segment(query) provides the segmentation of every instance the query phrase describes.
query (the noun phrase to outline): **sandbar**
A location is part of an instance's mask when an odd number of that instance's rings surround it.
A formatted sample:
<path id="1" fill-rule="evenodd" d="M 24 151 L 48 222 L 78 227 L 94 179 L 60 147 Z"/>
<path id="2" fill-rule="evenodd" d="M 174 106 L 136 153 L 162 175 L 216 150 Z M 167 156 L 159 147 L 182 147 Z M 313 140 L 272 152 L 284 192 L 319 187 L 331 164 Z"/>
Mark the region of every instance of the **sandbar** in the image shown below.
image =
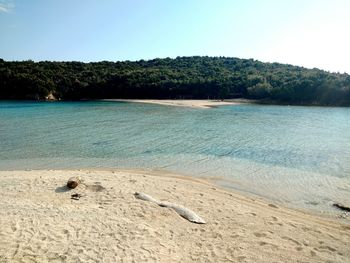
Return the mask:
<path id="1" fill-rule="evenodd" d="M 109 101 L 137 103 L 155 104 L 160 105 L 171 106 L 184 107 L 197 108 L 206 109 L 215 107 L 219 106 L 232 105 L 238 105 L 247 102 L 243 100 L 233 100 L 229 101 L 215 100 L 168 100 L 146 99 L 105 99 L 102 101 Z"/>

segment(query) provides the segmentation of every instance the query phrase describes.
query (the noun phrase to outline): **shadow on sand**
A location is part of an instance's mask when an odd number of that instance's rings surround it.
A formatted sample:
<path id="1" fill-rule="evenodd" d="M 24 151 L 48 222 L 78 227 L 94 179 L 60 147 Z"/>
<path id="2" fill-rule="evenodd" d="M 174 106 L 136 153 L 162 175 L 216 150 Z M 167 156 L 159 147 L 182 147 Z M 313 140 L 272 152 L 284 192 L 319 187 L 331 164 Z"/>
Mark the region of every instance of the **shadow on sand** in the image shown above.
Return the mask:
<path id="1" fill-rule="evenodd" d="M 72 189 L 68 188 L 65 184 L 64 186 L 57 187 L 55 190 L 56 193 L 61 193 L 70 191 Z"/>

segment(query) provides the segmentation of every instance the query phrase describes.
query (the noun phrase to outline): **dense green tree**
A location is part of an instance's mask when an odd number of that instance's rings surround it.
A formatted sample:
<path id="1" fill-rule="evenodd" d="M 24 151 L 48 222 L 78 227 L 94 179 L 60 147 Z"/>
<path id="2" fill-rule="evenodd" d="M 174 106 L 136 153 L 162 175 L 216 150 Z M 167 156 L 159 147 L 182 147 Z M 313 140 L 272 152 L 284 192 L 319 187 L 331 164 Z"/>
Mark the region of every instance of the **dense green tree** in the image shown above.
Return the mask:
<path id="1" fill-rule="evenodd" d="M 149 98 L 168 99 L 172 98 L 199 99 L 207 99 L 250 98 L 269 102 L 295 104 L 330 105 L 350 106 L 350 76 L 346 74 L 332 73 L 316 69 L 308 69 L 300 67 L 275 63 L 263 63 L 256 60 L 220 57 L 183 57 L 135 61 L 113 62 L 104 61 L 91 63 L 73 62 L 35 62 L 31 61 L 9 62 L 0 59 L 0 99 L 44 99 L 50 93 L 61 99 L 70 100 L 110 98 Z"/>

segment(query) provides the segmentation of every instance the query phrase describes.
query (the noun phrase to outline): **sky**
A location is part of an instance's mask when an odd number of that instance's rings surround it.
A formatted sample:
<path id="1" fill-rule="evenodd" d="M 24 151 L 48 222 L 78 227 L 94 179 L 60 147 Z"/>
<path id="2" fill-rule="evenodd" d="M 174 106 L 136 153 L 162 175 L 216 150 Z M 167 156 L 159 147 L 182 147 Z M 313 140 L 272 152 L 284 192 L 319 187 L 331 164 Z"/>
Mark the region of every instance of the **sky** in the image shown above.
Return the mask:
<path id="1" fill-rule="evenodd" d="M 0 58 L 7 60 L 23 60 L 82 61 L 86 62 L 107 60 L 111 61 L 134 60 L 196 55 L 207 56 L 220 56 L 246 58 L 251 58 L 266 62 L 277 62 L 303 66 L 309 68 L 317 67 L 332 72 L 350 73 L 350 0 L 0 0 Z"/>

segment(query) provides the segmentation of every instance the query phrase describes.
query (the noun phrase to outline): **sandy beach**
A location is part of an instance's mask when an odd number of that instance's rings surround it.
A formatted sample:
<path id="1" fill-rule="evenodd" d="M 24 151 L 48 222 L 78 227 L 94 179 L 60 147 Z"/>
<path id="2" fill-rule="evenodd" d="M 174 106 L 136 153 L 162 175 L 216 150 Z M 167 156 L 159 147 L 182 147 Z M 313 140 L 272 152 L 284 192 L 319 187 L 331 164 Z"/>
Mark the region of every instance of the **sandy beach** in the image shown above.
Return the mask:
<path id="1" fill-rule="evenodd" d="M 77 171 L 0 171 L 0 190 L 2 196 L 0 200 L 0 262 L 240 262 L 349 262 L 350 225 L 297 211 L 290 210 L 262 200 L 254 199 L 224 190 L 205 181 L 170 174 L 139 171 L 114 171 L 81 170 Z M 179 216 L 173 209 L 161 207 L 153 203 L 137 199 L 133 196 L 136 191 L 148 194 L 155 198 L 185 206 L 201 216 L 208 223 L 204 224 L 194 224 Z M 70 176 L 80 176 L 84 182 L 75 189 L 69 190 L 64 186 Z M 83 196 L 78 200 L 70 199 L 75 192 Z"/>
<path id="2" fill-rule="evenodd" d="M 103 101 L 118 101 L 122 102 L 139 103 L 155 104 L 159 105 L 174 106 L 183 107 L 200 108 L 204 109 L 211 108 L 219 106 L 228 105 L 237 105 L 243 103 L 247 103 L 243 100 L 236 100 L 238 101 L 233 100 L 229 101 L 213 100 L 167 100 L 145 99 L 141 99 L 143 100 L 137 99 L 106 99 Z"/>

